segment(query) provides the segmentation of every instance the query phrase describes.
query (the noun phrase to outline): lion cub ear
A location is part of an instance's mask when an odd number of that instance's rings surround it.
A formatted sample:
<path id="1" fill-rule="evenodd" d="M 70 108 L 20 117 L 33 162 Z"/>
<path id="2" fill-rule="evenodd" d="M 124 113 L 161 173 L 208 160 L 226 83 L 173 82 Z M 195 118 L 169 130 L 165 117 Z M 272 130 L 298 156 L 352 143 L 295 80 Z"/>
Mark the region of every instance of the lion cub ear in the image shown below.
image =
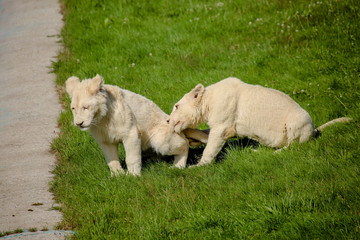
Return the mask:
<path id="1" fill-rule="evenodd" d="M 190 93 L 191 96 L 196 99 L 201 99 L 202 96 L 205 90 L 205 88 L 202 84 L 198 84 Z"/>
<path id="2" fill-rule="evenodd" d="M 102 77 L 98 74 L 91 80 L 90 86 L 89 84 L 88 89 L 88 90 L 90 94 L 95 95 L 100 91 L 103 87 L 104 82 Z"/>
<path id="3" fill-rule="evenodd" d="M 80 83 L 80 79 L 77 77 L 75 76 L 71 76 L 73 77 L 68 78 L 65 84 L 66 84 L 66 91 L 69 95 L 71 99 L 72 98 L 74 89 L 76 88 L 76 86 Z"/>

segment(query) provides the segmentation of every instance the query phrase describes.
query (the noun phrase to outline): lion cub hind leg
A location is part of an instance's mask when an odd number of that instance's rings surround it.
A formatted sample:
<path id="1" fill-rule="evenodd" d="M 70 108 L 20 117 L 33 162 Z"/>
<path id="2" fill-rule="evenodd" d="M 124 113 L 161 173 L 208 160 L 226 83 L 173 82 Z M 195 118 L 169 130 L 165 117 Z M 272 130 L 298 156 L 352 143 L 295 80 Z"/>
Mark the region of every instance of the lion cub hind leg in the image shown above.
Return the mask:
<path id="1" fill-rule="evenodd" d="M 184 151 L 177 155 L 174 155 L 174 166 L 177 168 L 181 169 L 185 168 L 187 163 L 188 153 L 189 151 L 187 146 L 186 150 L 184 147 Z"/>
<path id="2" fill-rule="evenodd" d="M 110 144 L 110 143 L 99 142 L 99 146 L 100 146 L 103 152 L 112 176 L 114 176 L 125 173 L 123 169 L 120 164 L 118 157 L 118 144 L 113 144 L 115 143 Z"/>
<path id="3" fill-rule="evenodd" d="M 175 167 L 180 168 L 185 168 L 186 166 L 189 148 L 188 143 L 189 145 L 188 141 L 183 134 L 178 134 L 173 131 L 172 130 L 169 124 L 159 124 L 156 128 L 152 130 L 150 140 L 151 145 L 154 150 L 158 153 L 169 156 L 174 154 L 174 163 Z"/>
<path id="4" fill-rule="evenodd" d="M 141 139 L 140 139 L 138 131 L 136 127 L 134 127 L 128 131 L 128 136 L 123 140 L 123 144 L 125 151 L 126 156 L 125 159 L 128 170 L 128 173 L 135 176 L 140 176 L 141 174 L 141 169 L 142 165 L 141 158 Z"/>

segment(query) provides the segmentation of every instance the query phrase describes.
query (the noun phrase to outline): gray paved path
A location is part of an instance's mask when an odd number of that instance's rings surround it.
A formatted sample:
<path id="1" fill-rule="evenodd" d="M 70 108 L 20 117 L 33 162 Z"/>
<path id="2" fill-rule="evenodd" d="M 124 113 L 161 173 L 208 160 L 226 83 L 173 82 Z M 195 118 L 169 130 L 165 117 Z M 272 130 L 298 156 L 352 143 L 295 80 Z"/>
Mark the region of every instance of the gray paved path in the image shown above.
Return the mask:
<path id="1" fill-rule="evenodd" d="M 27 230 L 31 228 L 44 229 L 53 229 L 61 220 L 61 213 L 55 210 L 50 210 L 54 205 L 53 195 L 48 191 L 52 176 L 51 171 L 55 164 L 55 156 L 50 153 L 50 143 L 57 134 L 57 118 L 61 109 L 55 87 L 55 74 L 49 74 L 51 62 L 55 58 L 61 46 L 57 43 L 62 24 L 62 18 L 58 1 L 54 0 L 0 0 L 0 137 L 0 231 L 4 232 L 19 229 Z M 30 237 L 26 239 L 39 239 Z"/>

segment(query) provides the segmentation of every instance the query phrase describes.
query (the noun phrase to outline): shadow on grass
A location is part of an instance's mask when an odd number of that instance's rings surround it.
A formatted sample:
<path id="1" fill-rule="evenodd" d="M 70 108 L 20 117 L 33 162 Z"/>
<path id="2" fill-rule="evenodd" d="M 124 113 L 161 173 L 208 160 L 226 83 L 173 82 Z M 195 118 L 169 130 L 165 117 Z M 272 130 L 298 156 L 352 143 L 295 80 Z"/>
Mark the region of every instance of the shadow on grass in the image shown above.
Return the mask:
<path id="1" fill-rule="evenodd" d="M 251 148 L 257 148 L 259 145 L 259 143 L 255 141 L 248 138 L 243 138 L 241 139 L 237 138 L 233 138 L 228 140 L 222 148 L 222 149 L 217 156 L 215 160 L 216 163 L 222 162 L 226 157 L 228 151 L 232 149 L 242 149 L 250 147 Z M 151 165 L 155 163 L 161 162 L 165 162 L 172 165 L 174 160 L 173 156 L 164 156 L 157 154 L 152 150 L 148 150 L 142 153 L 142 165 L 144 169 Z M 187 165 L 193 165 L 197 164 L 202 156 L 204 150 L 206 146 L 205 144 L 198 147 L 193 147 L 189 149 L 189 153 L 187 163 Z"/>
<path id="2" fill-rule="evenodd" d="M 227 141 L 217 156 L 215 160 L 215 163 L 217 163 L 221 162 L 225 159 L 227 154 L 229 150 L 238 149 L 251 148 L 253 149 L 258 148 L 259 144 L 257 141 L 251 139 L 244 137 L 246 138 L 232 138 L 228 140 Z"/>

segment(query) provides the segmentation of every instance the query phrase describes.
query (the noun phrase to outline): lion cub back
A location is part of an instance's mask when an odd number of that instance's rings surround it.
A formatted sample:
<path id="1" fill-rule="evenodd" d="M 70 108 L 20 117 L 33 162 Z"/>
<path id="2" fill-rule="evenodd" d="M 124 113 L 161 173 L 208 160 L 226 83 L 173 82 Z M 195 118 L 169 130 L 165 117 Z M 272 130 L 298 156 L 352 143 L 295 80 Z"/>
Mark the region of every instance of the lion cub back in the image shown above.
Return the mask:
<path id="1" fill-rule="evenodd" d="M 163 112 L 155 103 L 141 95 L 135 93 L 128 90 L 123 89 L 123 95 L 125 100 L 132 110 L 137 120 L 137 123 L 143 128 L 149 130 L 154 126 L 158 124 L 162 121 L 166 122 L 168 115 Z"/>
<path id="2" fill-rule="evenodd" d="M 142 150 L 145 150 L 151 147 L 151 138 L 153 133 L 161 126 L 161 129 L 166 128 L 171 128 L 166 124 L 166 120 L 169 116 L 161 110 L 155 103 L 145 97 L 125 89 L 122 89 L 116 86 L 110 85 L 105 85 L 107 90 L 122 95 L 119 99 L 123 99 L 130 108 L 134 115 L 136 119 L 138 129 L 140 133 L 142 142 Z"/>

